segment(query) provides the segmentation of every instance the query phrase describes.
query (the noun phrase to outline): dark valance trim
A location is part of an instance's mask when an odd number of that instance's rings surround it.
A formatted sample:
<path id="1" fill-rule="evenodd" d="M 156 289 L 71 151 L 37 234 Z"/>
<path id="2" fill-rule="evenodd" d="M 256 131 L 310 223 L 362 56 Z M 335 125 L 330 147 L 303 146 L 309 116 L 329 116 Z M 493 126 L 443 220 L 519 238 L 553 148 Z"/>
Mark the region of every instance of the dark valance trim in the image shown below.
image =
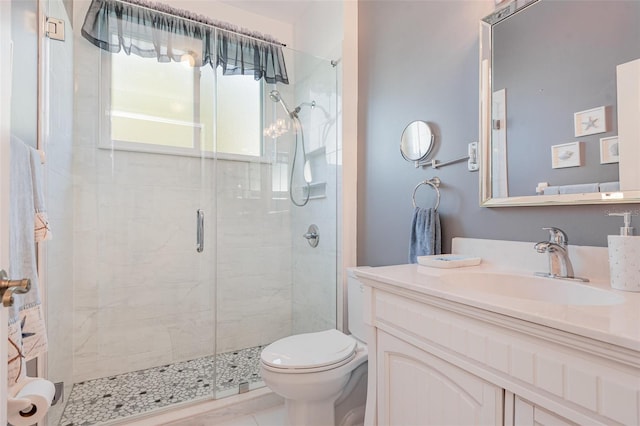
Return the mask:
<path id="1" fill-rule="evenodd" d="M 158 3 L 152 3 L 141 0 L 92 0 L 81 31 L 82 35 L 94 45 L 108 52 L 117 53 L 123 50 L 127 55 L 134 54 L 143 57 L 154 57 L 160 62 L 183 61 L 185 53 L 192 56 L 194 65 L 201 66 L 208 64 L 213 67 L 221 66 L 224 75 L 253 75 L 256 80 L 264 78 L 267 83 L 289 83 L 281 44 L 271 37 L 237 28 L 232 25 L 212 20 L 206 17 Z"/>

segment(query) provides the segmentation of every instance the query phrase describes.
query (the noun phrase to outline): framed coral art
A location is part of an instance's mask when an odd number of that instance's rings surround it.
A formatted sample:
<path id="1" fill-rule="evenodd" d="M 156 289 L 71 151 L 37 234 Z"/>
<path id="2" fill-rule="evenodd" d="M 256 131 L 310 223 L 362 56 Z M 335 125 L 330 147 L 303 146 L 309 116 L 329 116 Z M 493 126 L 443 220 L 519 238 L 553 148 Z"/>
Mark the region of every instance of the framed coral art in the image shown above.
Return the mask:
<path id="1" fill-rule="evenodd" d="M 614 137 L 600 138 L 600 164 L 619 163 L 619 149 L 618 136 L 612 136 Z"/>
<path id="2" fill-rule="evenodd" d="M 607 124 L 606 107 L 600 107 L 574 113 L 574 136 L 577 137 L 607 132 Z"/>
<path id="3" fill-rule="evenodd" d="M 582 166 L 582 142 L 574 142 L 551 146 L 552 160 L 552 168 L 556 169 L 558 168 L 577 167 Z"/>

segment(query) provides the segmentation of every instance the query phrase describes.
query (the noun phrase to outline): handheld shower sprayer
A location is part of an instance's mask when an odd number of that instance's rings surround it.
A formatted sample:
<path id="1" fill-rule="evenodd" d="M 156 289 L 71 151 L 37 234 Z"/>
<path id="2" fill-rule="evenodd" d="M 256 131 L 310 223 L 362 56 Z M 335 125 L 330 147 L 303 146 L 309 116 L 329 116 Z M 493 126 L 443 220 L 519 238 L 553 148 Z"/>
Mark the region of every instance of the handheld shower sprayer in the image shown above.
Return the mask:
<path id="1" fill-rule="evenodd" d="M 295 142 L 294 151 L 289 182 L 289 196 L 291 201 L 295 206 L 302 207 L 308 203 L 310 198 L 310 183 L 312 179 L 311 174 L 311 169 L 306 157 L 306 153 L 304 141 L 304 134 L 302 124 L 298 115 L 301 110 L 301 105 L 295 108 L 293 111 L 288 108 L 279 91 L 274 89 L 269 94 L 270 99 L 274 102 L 280 104 L 294 124 L 295 132 Z M 296 168 L 296 162 L 298 154 L 299 137 L 300 135 L 300 144 L 302 153 L 303 171 L 304 180 L 306 185 L 305 198 L 300 204 L 294 199 L 293 192 L 293 188 L 294 172 Z M 311 107 L 315 107 L 315 102 L 313 102 Z"/>

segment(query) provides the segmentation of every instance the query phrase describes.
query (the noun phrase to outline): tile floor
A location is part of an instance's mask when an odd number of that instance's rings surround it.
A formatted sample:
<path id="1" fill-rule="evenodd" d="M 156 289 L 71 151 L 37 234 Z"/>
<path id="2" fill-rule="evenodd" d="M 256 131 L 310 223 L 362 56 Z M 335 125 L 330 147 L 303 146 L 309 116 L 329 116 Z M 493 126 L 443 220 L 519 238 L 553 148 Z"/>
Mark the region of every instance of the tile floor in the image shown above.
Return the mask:
<path id="1" fill-rule="evenodd" d="M 274 407 L 258 411 L 250 415 L 239 416 L 234 418 L 221 420 L 215 415 L 209 415 L 205 414 L 169 424 L 171 426 L 280 426 L 284 425 L 284 404 Z"/>
<path id="2" fill-rule="evenodd" d="M 143 413 L 175 403 L 212 397 L 214 393 L 214 355 L 201 358 L 129 373 L 77 383 L 73 387 L 60 422 L 61 426 L 81 426 L 91 425 Z M 217 398 L 236 394 L 239 384 L 244 383 L 251 389 L 262 385 L 259 369 L 260 352 L 264 346 L 260 346 L 219 354 L 215 358 L 215 371 L 216 375 L 215 392 Z M 252 426 L 256 423 L 245 423 Z"/>

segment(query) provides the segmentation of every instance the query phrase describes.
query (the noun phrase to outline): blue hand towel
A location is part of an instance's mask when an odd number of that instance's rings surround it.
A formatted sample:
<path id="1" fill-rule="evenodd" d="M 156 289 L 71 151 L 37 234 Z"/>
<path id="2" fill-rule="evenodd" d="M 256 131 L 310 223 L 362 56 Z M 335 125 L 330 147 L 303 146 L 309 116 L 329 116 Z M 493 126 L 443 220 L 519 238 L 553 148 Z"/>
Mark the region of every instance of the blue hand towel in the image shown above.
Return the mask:
<path id="1" fill-rule="evenodd" d="M 415 207 L 412 223 L 409 253 L 409 263 L 417 263 L 417 256 L 441 254 L 441 232 L 439 215 L 436 209 L 430 208 L 425 208 Z"/>

